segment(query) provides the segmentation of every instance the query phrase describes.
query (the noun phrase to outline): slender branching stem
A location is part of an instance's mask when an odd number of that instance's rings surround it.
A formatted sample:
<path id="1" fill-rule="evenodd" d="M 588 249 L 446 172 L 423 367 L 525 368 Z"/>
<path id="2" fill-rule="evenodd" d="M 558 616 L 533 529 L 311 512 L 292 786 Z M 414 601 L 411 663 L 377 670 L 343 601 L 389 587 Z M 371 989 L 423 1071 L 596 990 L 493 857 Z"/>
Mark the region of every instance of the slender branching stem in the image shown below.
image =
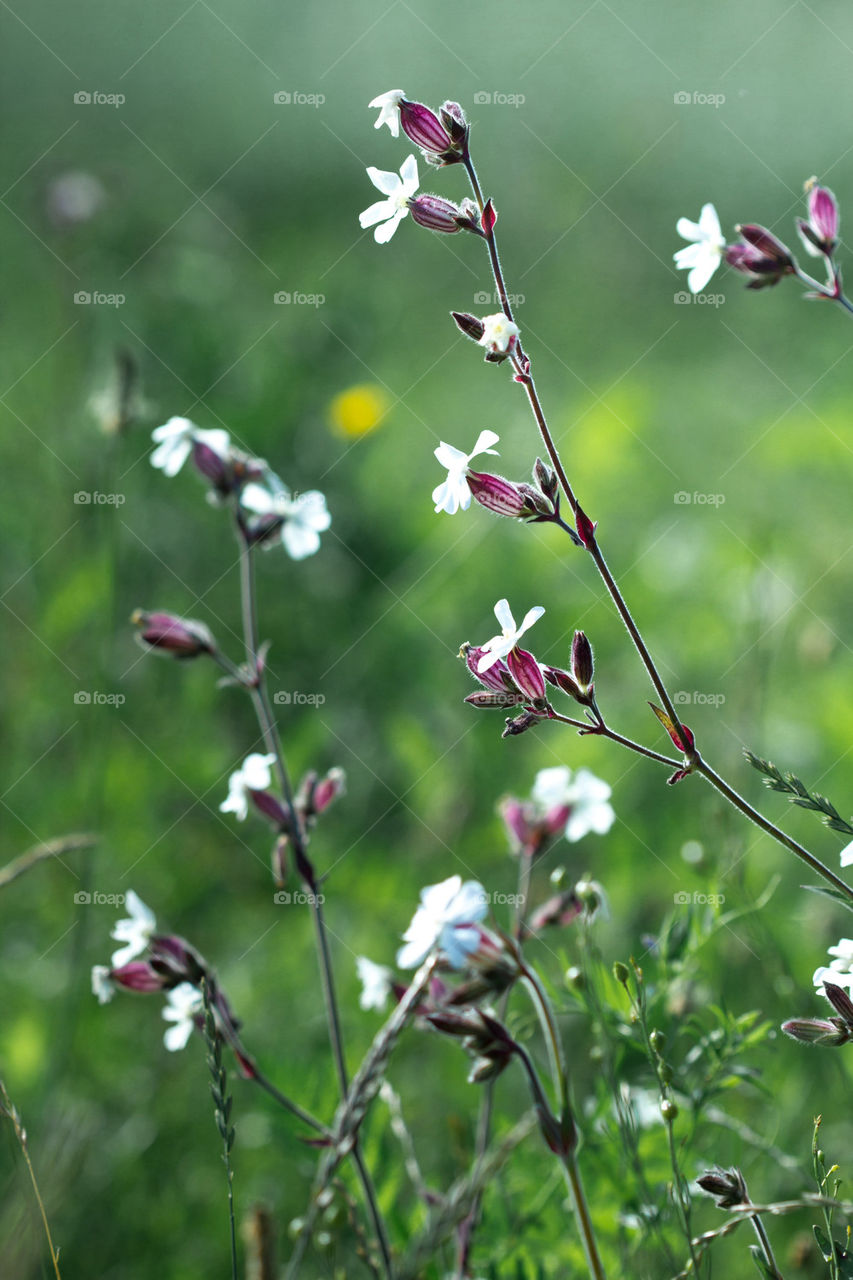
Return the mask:
<path id="1" fill-rule="evenodd" d="M 46 1211 L 39 1188 L 34 1168 L 29 1153 L 27 1135 L 19 1114 L 8 1094 L 4 1083 L 0 1080 L 0 1116 L 5 1116 L 11 1122 L 26 1165 L 41 1218 L 56 1280 L 61 1280 L 58 1257 L 52 1238 Z"/>
<path id="2" fill-rule="evenodd" d="M 685 743 L 689 741 L 663 679 L 601 550 L 593 529 L 584 536 L 584 543 L 678 737 Z M 701 757 L 695 747 L 691 746 L 685 752 L 684 768 L 701 773 L 712 786 L 743 814 L 779 843 L 794 853 L 849 900 L 853 902 L 853 889 L 796 841 L 756 810 L 728 784 Z M 573 514 L 577 517 L 580 506 L 552 435 L 526 356 L 519 340 L 511 358 L 517 380 L 523 385 L 546 451 Z M 513 315 L 496 242 L 494 227 L 484 231 L 494 281 L 504 314 L 512 321 Z M 797 277 L 827 298 L 838 302 L 853 313 L 853 306 L 841 292 L 838 279 L 834 290 L 819 284 L 796 268 Z M 472 160 L 467 154 L 464 162 L 475 198 L 482 212 L 485 205 L 482 188 Z"/>

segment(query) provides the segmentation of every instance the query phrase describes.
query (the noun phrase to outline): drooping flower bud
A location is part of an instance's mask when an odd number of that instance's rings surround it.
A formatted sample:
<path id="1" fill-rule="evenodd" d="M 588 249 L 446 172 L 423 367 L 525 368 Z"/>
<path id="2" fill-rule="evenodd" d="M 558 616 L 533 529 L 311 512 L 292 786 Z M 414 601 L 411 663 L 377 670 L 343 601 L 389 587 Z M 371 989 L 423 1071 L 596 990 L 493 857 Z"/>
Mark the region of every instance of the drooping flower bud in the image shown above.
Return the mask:
<path id="1" fill-rule="evenodd" d="M 170 983 L 168 979 L 157 973 L 151 964 L 145 961 L 132 961 L 122 966 L 109 971 L 109 976 L 112 981 L 128 990 L 144 994 L 148 994 L 164 990 Z"/>
<path id="2" fill-rule="evenodd" d="M 750 1202 L 746 1185 L 741 1171 L 735 1167 L 725 1170 L 718 1166 L 697 1178 L 697 1184 L 708 1194 L 716 1199 L 717 1208 L 726 1209 Z"/>
<path id="3" fill-rule="evenodd" d="M 536 517 L 553 513 L 553 507 L 542 494 L 526 483 L 515 483 L 490 473 L 479 473 L 468 470 L 466 477 L 468 486 L 475 500 L 485 508 L 499 515 L 515 518 Z"/>
<path id="4" fill-rule="evenodd" d="M 828 1047 L 838 1047 L 847 1043 L 853 1038 L 853 1033 L 844 1026 L 841 1019 L 835 1018 L 826 1020 L 803 1018 L 789 1020 L 781 1024 L 781 1030 L 789 1037 L 801 1043 L 821 1045 Z"/>
<path id="5" fill-rule="evenodd" d="M 472 227 L 461 208 L 452 202 L 437 196 L 428 194 L 419 194 L 410 198 L 407 203 L 410 214 L 416 223 L 432 231 L 453 234 L 465 229 L 477 231 L 477 227 Z"/>
<path id="6" fill-rule="evenodd" d="M 790 251 L 778 238 L 765 228 L 756 224 L 745 224 L 737 228 L 744 243 L 726 247 L 725 253 L 726 262 L 737 270 L 752 277 L 746 287 L 756 289 L 776 285 L 785 275 L 794 274 L 794 265 Z"/>
<path id="7" fill-rule="evenodd" d="M 131 616 L 132 623 L 140 628 L 136 638 L 145 646 L 162 651 L 181 659 L 214 653 L 216 648 L 212 635 L 203 623 L 179 617 L 165 612 L 148 612 L 138 609 Z"/>

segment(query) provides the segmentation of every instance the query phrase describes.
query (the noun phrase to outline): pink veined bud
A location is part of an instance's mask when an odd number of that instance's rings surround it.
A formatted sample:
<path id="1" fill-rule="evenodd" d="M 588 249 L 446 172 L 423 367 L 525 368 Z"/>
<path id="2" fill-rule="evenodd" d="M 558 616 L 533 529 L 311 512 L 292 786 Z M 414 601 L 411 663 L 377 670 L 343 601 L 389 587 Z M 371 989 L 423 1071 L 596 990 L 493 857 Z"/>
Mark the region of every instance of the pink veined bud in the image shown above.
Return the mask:
<path id="1" fill-rule="evenodd" d="M 403 98 L 399 105 L 401 127 L 411 141 L 420 148 L 429 162 L 438 165 L 445 165 L 457 162 L 461 159 L 457 144 L 451 134 L 436 114 L 423 104 L 411 102 Z"/>
<path id="2" fill-rule="evenodd" d="M 545 666 L 544 671 L 545 679 L 571 697 L 579 701 L 585 701 L 583 693 L 576 682 L 566 670 Z"/>
<path id="3" fill-rule="evenodd" d="M 468 695 L 464 698 L 464 702 L 478 709 L 490 710 L 499 709 L 509 709 L 515 706 L 522 705 L 530 700 L 528 696 L 520 691 L 515 692 L 487 690 L 483 689 Z"/>
<path id="4" fill-rule="evenodd" d="M 284 830 L 289 830 L 291 825 L 289 815 L 279 799 L 271 792 L 247 788 L 247 793 L 258 811 L 278 828 Z"/>
<path id="5" fill-rule="evenodd" d="M 545 683 L 543 675 L 538 663 L 532 654 L 516 646 L 509 654 L 507 658 L 507 665 L 509 672 L 518 688 L 530 701 L 539 702 L 545 699 Z"/>
<path id="6" fill-rule="evenodd" d="M 138 638 L 144 645 L 170 653 L 178 658 L 190 658 L 215 652 L 215 644 L 209 630 L 204 624 L 164 612 L 147 612 L 136 609 L 131 618 L 132 623 L 140 628 Z"/>
<path id="7" fill-rule="evenodd" d="M 322 812 L 338 797 L 345 793 L 345 776 L 343 770 L 339 768 L 332 768 L 320 782 L 314 788 L 311 801 L 314 812 L 318 814 Z"/>
<path id="8" fill-rule="evenodd" d="M 468 486 L 475 500 L 485 508 L 499 515 L 516 518 L 538 514 L 527 491 L 531 486 L 521 486 L 494 474 L 469 471 L 466 476 Z"/>
<path id="9" fill-rule="evenodd" d="M 728 246 L 725 251 L 726 262 L 735 269 L 753 277 L 747 287 L 757 289 L 775 285 L 786 275 L 793 273 L 794 267 L 791 254 L 787 247 L 765 228 L 752 224 L 737 227 L 744 243 Z"/>
<path id="10" fill-rule="evenodd" d="M 451 312 L 451 315 L 457 326 L 464 335 L 479 344 L 483 336 L 485 329 L 483 321 L 476 317 L 468 313 L 461 313 Z"/>
<path id="11" fill-rule="evenodd" d="M 816 185 L 811 187 L 808 200 L 809 222 L 812 229 L 825 246 L 827 252 L 831 252 L 838 238 L 839 224 L 839 208 L 836 198 L 831 190 Z"/>
<path id="12" fill-rule="evenodd" d="M 416 223 L 432 231 L 453 234 L 462 230 L 461 220 L 465 218 L 460 208 L 451 202 L 435 195 L 420 194 L 410 198 L 407 203 L 411 216 Z"/>
<path id="13" fill-rule="evenodd" d="M 830 1047 L 837 1047 L 848 1042 L 853 1034 L 844 1025 L 841 1019 L 820 1020 L 803 1018 L 789 1020 L 781 1024 L 781 1030 L 791 1038 L 802 1043 L 824 1045 Z"/>
<path id="14" fill-rule="evenodd" d="M 484 672 L 478 672 L 477 667 L 479 662 L 486 652 L 482 647 L 472 645 L 466 642 L 461 648 L 459 655 L 465 662 L 470 672 L 485 688 L 504 693 L 518 693 L 517 687 L 504 660 L 500 659 Z"/>
<path id="15" fill-rule="evenodd" d="M 148 994 L 164 990 L 169 984 L 169 980 L 158 974 L 152 966 L 147 961 L 132 961 L 119 968 L 110 970 L 109 976 L 114 982 L 128 990 L 144 994 Z"/>

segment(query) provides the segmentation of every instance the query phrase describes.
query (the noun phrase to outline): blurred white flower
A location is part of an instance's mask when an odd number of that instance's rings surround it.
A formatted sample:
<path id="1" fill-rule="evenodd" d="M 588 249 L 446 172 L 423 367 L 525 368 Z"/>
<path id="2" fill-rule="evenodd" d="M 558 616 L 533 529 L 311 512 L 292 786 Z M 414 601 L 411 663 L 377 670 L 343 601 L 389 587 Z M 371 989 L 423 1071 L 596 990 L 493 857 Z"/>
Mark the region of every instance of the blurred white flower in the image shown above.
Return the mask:
<path id="1" fill-rule="evenodd" d="M 417 968 L 433 949 L 438 949 L 454 969 L 463 969 L 468 956 L 479 947 L 481 935 L 476 925 L 487 913 L 487 898 L 483 885 L 473 881 L 463 883 L 460 876 L 455 875 L 440 883 L 421 890 L 420 904 L 403 938 L 406 945 L 399 950 L 396 963 L 402 968 Z"/>
<path id="2" fill-rule="evenodd" d="M 418 168 L 414 155 L 409 155 L 401 166 L 399 174 L 370 167 L 366 171 L 374 186 L 385 195 L 386 199 L 375 203 L 359 215 L 360 225 L 364 228 L 375 226 L 374 237 L 378 243 L 385 243 L 390 240 L 400 222 L 408 213 L 407 201 L 417 191 L 419 184 Z"/>
<path id="3" fill-rule="evenodd" d="M 162 470 L 170 478 L 178 473 L 191 452 L 193 443 L 197 441 L 205 445 L 223 459 L 227 458 L 230 447 L 230 437 L 228 432 L 222 429 L 202 430 L 188 419 L 180 417 L 174 417 L 152 432 L 152 440 L 159 445 L 151 455 L 151 465 Z"/>
<path id="4" fill-rule="evenodd" d="M 91 972 L 92 993 L 97 997 L 100 1004 L 106 1004 L 113 998 L 116 988 L 110 976 L 110 969 L 102 965 L 94 965 Z"/>
<path id="5" fill-rule="evenodd" d="M 467 454 L 442 441 L 433 454 L 441 465 L 447 469 L 448 475 L 445 481 L 435 488 L 432 494 L 436 512 L 444 511 L 452 515 L 459 509 L 467 510 L 471 501 L 471 492 L 465 478 L 466 471 L 472 459 L 482 453 L 496 454 L 498 452 L 489 446 L 498 442 L 499 437 L 494 431 L 484 430 L 480 434 L 471 453 Z"/>
<path id="6" fill-rule="evenodd" d="M 168 1028 L 164 1034 L 164 1044 L 169 1051 L 176 1051 L 185 1047 L 194 1028 L 194 1017 L 204 1008 L 201 994 L 196 987 L 185 981 L 167 993 L 167 1002 L 162 1012 L 162 1018 L 175 1024 Z"/>
<path id="7" fill-rule="evenodd" d="M 380 1011 L 385 1008 L 391 991 L 392 970 L 386 966 L 380 965 L 363 956 L 358 956 L 356 960 L 358 975 L 362 985 L 362 991 L 360 997 L 360 1007 L 364 1010 L 374 1009 Z"/>
<path id="8" fill-rule="evenodd" d="M 249 791 L 265 791 L 270 787 L 272 780 L 271 768 L 276 758 L 273 753 L 265 755 L 252 753 L 245 760 L 241 768 L 230 775 L 228 796 L 219 806 L 220 812 L 226 813 L 233 812 L 239 821 L 244 821 L 248 815 Z"/>
<path id="9" fill-rule="evenodd" d="M 247 484 L 240 495 L 241 506 L 258 515 L 265 516 L 272 515 L 282 519 L 281 540 L 286 550 L 293 560 L 300 560 L 317 552 L 320 546 L 320 533 L 330 528 L 331 516 L 327 509 L 324 495 L 318 491 L 308 491 L 294 497 L 276 476 L 270 488 L 255 482 Z"/>
<path id="10" fill-rule="evenodd" d="M 379 129 L 383 124 L 387 124 L 391 133 L 395 138 L 399 136 L 400 123 L 399 116 L 399 104 L 406 94 L 401 90 L 393 90 L 377 96 L 369 104 L 369 108 L 379 108 L 380 114 L 375 123 L 374 128 Z"/>
<path id="11" fill-rule="evenodd" d="M 156 930 L 156 919 L 153 913 L 132 890 L 128 890 L 125 899 L 125 905 L 129 912 L 129 917 L 119 920 L 116 924 L 110 936 L 126 945 L 112 953 L 111 962 L 113 968 L 120 968 L 146 950 L 150 939 Z"/>
<path id="12" fill-rule="evenodd" d="M 507 600 L 504 598 L 495 604 L 494 613 L 502 629 L 501 634 L 490 639 L 482 647 L 484 654 L 478 662 L 478 671 L 482 673 L 490 669 L 498 660 L 506 657 L 518 643 L 521 636 L 544 614 L 545 610 L 543 606 L 535 606 L 526 613 L 520 625 L 517 628 Z"/>
<path id="13" fill-rule="evenodd" d="M 570 810 L 564 834 L 570 842 L 576 842 L 591 831 L 604 835 L 616 820 L 614 811 L 608 802 L 612 793 L 610 786 L 583 767 L 574 774 L 568 766 L 556 766 L 537 772 L 531 799 L 541 808 L 543 815 L 556 808 L 566 807 Z"/>
<path id="14" fill-rule="evenodd" d="M 504 354 L 508 352 L 514 344 L 520 333 L 519 327 L 502 312 L 481 318 L 485 329 L 478 343 L 492 352 Z"/>
<path id="15" fill-rule="evenodd" d="M 853 842 L 851 842 L 840 852 L 840 864 L 842 868 L 853 864 Z"/>
<path id="16" fill-rule="evenodd" d="M 828 953 L 835 957 L 828 966 L 819 967 L 814 973 L 813 980 L 816 990 L 822 990 L 822 983 L 829 982 L 849 990 L 853 996 L 853 939 L 842 938 L 837 945 L 828 948 Z"/>
<path id="17" fill-rule="evenodd" d="M 714 204 L 707 203 L 702 208 L 698 223 L 680 217 L 676 227 L 678 234 L 692 243 L 674 253 L 674 258 L 677 268 L 689 270 L 687 281 L 689 290 L 695 294 L 701 292 L 719 266 L 726 246 Z"/>

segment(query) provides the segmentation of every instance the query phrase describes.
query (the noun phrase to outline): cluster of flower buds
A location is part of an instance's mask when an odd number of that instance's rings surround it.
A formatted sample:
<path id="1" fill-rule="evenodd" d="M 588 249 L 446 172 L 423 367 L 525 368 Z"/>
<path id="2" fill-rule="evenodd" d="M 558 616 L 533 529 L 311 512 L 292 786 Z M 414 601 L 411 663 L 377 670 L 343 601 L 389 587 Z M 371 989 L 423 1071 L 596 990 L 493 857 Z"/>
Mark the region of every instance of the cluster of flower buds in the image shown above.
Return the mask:
<path id="1" fill-rule="evenodd" d="M 461 647 L 459 655 L 465 662 L 472 675 L 484 686 L 483 690 L 468 695 L 464 701 L 478 709 L 488 710 L 524 707 L 524 711 L 507 720 L 503 736 L 513 736 L 525 731 L 538 721 L 549 716 L 551 708 L 546 696 L 545 683 L 541 668 L 532 654 L 516 646 L 505 659 L 501 658 L 485 671 L 479 669 L 486 651 L 482 648 L 466 642 Z"/>
<path id="2" fill-rule="evenodd" d="M 180 659 L 193 658 L 204 654 L 213 655 L 217 650 L 212 634 L 203 623 L 164 612 L 148 612 L 138 609 L 132 615 L 131 622 L 138 627 L 137 638 L 142 647 Z"/>
<path id="3" fill-rule="evenodd" d="M 460 104 L 450 101 L 443 102 L 437 113 L 425 105 L 406 98 L 403 90 L 392 90 L 373 99 L 368 106 L 381 110 L 375 128 L 387 124 L 393 137 L 398 137 L 400 128 L 413 143 L 420 148 L 428 163 L 440 167 L 467 161 L 469 125 Z"/>
<path id="4" fill-rule="evenodd" d="M 776 236 L 764 227 L 754 224 L 744 224 L 737 227 L 742 243 L 727 246 L 724 254 L 727 264 L 750 277 L 746 287 L 754 290 L 775 285 L 785 276 L 795 274 L 796 269 L 791 252 Z"/>
<path id="5" fill-rule="evenodd" d="M 185 1047 L 193 1029 L 201 1030 L 205 1021 L 201 989 L 203 982 L 208 990 L 217 1030 L 231 1047 L 246 1078 L 254 1078 L 255 1066 L 239 1040 L 240 1025 L 210 965 L 188 941 L 177 935 L 156 933 L 156 918 L 135 893 L 129 891 L 125 897 L 130 916 L 118 922 L 112 934 L 113 938 L 125 944 L 113 953 L 111 966 L 96 965 L 92 971 L 92 990 L 102 1004 L 107 1003 L 119 988 L 142 995 L 165 993 L 168 999 L 162 1015 L 171 1025 L 164 1036 L 167 1049 L 176 1050 Z"/>
<path id="6" fill-rule="evenodd" d="M 436 1030 L 445 1035 L 461 1040 L 463 1047 L 474 1059 L 468 1078 L 469 1083 L 482 1083 L 494 1079 L 504 1071 L 519 1050 L 519 1046 L 506 1029 L 495 1017 L 478 1008 L 461 1010 L 441 1010 L 428 1013 L 425 1018 Z"/>
<path id="7" fill-rule="evenodd" d="M 853 1040 L 853 1001 L 844 989 L 829 981 L 824 981 L 823 988 L 825 995 L 834 1008 L 836 1015 L 826 1019 L 799 1018 L 786 1021 L 781 1028 L 787 1036 L 802 1043 L 822 1045 L 828 1047 L 838 1047 Z"/>

